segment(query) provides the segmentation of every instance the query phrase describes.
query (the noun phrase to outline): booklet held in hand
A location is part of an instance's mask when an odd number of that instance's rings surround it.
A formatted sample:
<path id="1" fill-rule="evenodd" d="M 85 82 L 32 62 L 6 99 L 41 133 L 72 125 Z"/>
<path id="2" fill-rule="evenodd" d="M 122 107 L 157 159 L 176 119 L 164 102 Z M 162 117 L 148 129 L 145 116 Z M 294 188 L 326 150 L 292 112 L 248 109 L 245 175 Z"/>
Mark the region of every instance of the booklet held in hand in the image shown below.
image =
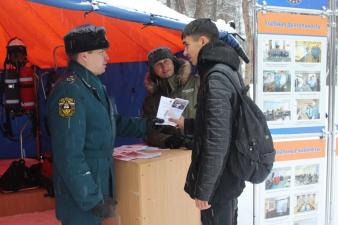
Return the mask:
<path id="1" fill-rule="evenodd" d="M 164 122 L 162 123 L 156 123 L 156 125 L 167 125 L 176 126 L 176 123 L 174 122 L 169 121 L 169 118 L 175 119 L 179 119 L 189 102 L 188 100 L 177 98 L 174 99 L 162 96 L 161 97 L 160 102 L 156 117 L 164 120 Z"/>

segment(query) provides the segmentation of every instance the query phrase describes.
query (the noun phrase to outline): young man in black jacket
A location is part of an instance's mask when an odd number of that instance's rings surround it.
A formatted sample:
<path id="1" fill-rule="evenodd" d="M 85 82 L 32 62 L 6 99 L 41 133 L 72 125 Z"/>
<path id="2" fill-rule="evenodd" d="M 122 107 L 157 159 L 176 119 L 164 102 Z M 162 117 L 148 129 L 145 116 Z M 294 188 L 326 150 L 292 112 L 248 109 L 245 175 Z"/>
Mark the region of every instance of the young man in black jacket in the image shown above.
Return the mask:
<path id="1" fill-rule="evenodd" d="M 197 67 L 201 82 L 198 95 L 196 116 L 195 119 L 188 119 L 177 121 L 181 129 L 184 125 L 184 130 L 186 134 L 194 133 L 194 142 L 192 154 L 192 160 L 186 180 L 185 190 L 195 201 L 196 205 L 201 211 L 201 218 L 203 225 L 233 225 L 237 224 L 237 198 L 242 192 L 245 186 L 244 181 L 234 176 L 227 167 L 227 159 L 233 145 L 232 135 L 233 127 L 236 126 L 234 118 L 239 109 L 239 97 L 229 79 L 222 73 L 216 70 L 217 68 L 224 67 L 230 67 L 232 72 L 229 75 L 234 77 L 239 83 L 238 71 L 240 63 L 239 57 L 235 50 L 224 42 L 219 40 L 219 33 L 215 24 L 209 19 L 198 19 L 189 23 L 185 28 L 182 34 L 182 38 L 184 46 L 184 55 Z"/>

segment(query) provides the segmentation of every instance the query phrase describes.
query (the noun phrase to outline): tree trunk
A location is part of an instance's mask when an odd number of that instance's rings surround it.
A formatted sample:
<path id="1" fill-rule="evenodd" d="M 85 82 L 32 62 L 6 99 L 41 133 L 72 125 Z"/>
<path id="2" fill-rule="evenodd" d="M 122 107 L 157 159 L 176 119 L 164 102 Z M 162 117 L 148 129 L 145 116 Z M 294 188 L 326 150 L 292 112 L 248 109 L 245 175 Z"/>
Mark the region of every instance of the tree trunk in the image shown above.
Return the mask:
<path id="1" fill-rule="evenodd" d="M 179 11 L 183 14 L 186 14 L 186 9 L 184 0 L 178 0 L 179 6 L 181 11 Z"/>
<path id="2" fill-rule="evenodd" d="M 243 19 L 244 19 L 246 38 L 246 53 L 247 53 L 250 60 L 250 63 L 245 65 L 245 75 L 244 73 L 245 78 L 244 79 L 246 84 L 252 83 L 253 81 L 253 36 L 252 27 L 251 29 L 252 22 L 250 14 L 251 6 L 251 1 L 247 0 L 242 0 Z"/>
<path id="3" fill-rule="evenodd" d="M 184 0 L 175 0 L 175 10 L 183 14 L 186 14 L 186 9 Z"/>
<path id="4" fill-rule="evenodd" d="M 215 21 L 217 20 L 217 0 L 213 0 L 212 5 L 211 19 Z"/>
<path id="5" fill-rule="evenodd" d="M 166 0 L 166 4 L 170 9 L 171 7 L 171 0 Z"/>
<path id="6" fill-rule="evenodd" d="M 200 18 L 204 17 L 203 9 L 204 7 L 202 6 L 205 6 L 205 1 L 203 0 L 197 0 L 196 3 L 196 8 L 194 18 Z"/>
<path id="7" fill-rule="evenodd" d="M 179 4 L 178 1 L 180 0 L 175 0 L 175 8 L 174 9 L 178 12 L 180 12 Z"/>

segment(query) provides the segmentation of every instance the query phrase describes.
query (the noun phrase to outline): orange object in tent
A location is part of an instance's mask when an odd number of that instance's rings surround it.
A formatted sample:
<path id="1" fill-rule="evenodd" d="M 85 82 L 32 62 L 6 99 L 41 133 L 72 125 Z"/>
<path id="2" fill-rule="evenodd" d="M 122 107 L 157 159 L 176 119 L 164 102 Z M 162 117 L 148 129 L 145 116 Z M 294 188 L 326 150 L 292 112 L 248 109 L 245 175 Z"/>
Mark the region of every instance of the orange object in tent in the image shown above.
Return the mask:
<path id="1" fill-rule="evenodd" d="M 182 50 L 181 35 L 180 31 L 170 29 L 157 26 L 147 26 L 143 24 L 109 17 L 92 12 L 85 15 L 85 11 L 78 11 L 58 8 L 30 2 L 27 0 L 0 0 L 0 66 L 2 69 L 4 60 L 6 56 L 6 47 L 10 38 L 17 37 L 23 40 L 27 47 L 28 58 L 31 63 L 37 65 L 42 68 L 50 68 L 54 67 L 53 51 L 58 46 L 63 46 L 63 36 L 70 30 L 75 27 L 82 24 L 89 23 L 99 26 L 105 26 L 107 33 L 107 37 L 110 43 L 110 48 L 107 50 L 110 58 L 110 63 L 131 62 L 146 61 L 148 52 L 152 49 L 161 46 L 167 46 L 174 52 Z M 63 47 L 56 49 L 57 66 L 66 66 L 67 62 L 67 58 Z"/>

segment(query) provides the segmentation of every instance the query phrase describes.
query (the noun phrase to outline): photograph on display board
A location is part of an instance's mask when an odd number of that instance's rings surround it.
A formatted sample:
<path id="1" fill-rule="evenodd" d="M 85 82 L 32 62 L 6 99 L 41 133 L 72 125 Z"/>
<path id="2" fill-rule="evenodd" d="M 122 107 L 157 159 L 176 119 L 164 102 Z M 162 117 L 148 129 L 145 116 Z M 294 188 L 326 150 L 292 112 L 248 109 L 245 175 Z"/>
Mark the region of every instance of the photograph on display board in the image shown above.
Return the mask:
<path id="1" fill-rule="evenodd" d="M 290 221 L 287 221 L 287 222 L 283 220 L 284 221 L 274 221 L 270 223 L 270 222 L 268 223 L 264 223 L 264 225 L 290 225 Z"/>
<path id="2" fill-rule="evenodd" d="M 321 44 L 323 43 L 316 41 L 296 41 L 295 48 L 295 61 L 301 63 L 320 63 L 321 61 L 321 56 L 322 48 Z"/>
<path id="3" fill-rule="evenodd" d="M 303 71 L 296 71 L 295 74 L 295 91 L 298 92 L 319 92 L 320 90 L 320 71 L 311 72 Z"/>
<path id="4" fill-rule="evenodd" d="M 273 168 L 271 172 L 265 181 L 265 189 L 268 190 L 281 189 L 285 188 L 289 188 L 291 183 L 291 167 L 284 167 L 282 168 Z"/>
<path id="5" fill-rule="evenodd" d="M 298 99 L 296 100 L 297 104 L 297 120 L 311 120 L 320 119 L 319 103 L 319 99 Z"/>
<path id="6" fill-rule="evenodd" d="M 294 224 L 292 225 L 317 225 L 317 219 L 315 218 L 309 218 L 305 219 L 302 219 L 294 221 Z"/>
<path id="7" fill-rule="evenodd" d="M 310 185 L 314 184 L 318 184 L 319 180 L 319 164 L 312 164 L 310 165 L 300 165 L 295 167 L 295 186 Z"/>
<path id="8" fill-rule="evenodd" d="M 290 92 L 291 88 L 291 76 L 289 71 L 277 70 L 266 70 L 268 71 L 263 71 L 263 92 Z"/>
<path id="9" fill-rule="evenodd" d="M 289 40 L 269 40 L 264 42 L 264 48 L 263 52 L 264 56 L 264 62 L 291 62 L 290 47 L 291 45 Z"/>
<path id="10" fill-rule="evenodd" d="M 277 197 L 269 198 L 265 199 L 265 219 L 267 219 L 279 217 L 286 216 L 290 215 L 290 197 L 288 196 L 281 197 L 279 196 Z"/>
<path id="11" fill-rule="evenodd" d="M 290 103 L 288 100 L 265 100 L 263 104 L 263 112 L 268 122 L 269 121 L 280 121 L 291 120 L 291 116 Z"/>
<path id="12" fill-rule="evenodd" d="M 306 194 L 300 193 L 302 194 L 298 194 L 295 196 L 296 202 L 294 209 L 294 213 L 296 214 L 300 213 L 304 213 L 308 212 L 317 211 L 317 194 L 315 193 L 310 193 Z"/>

